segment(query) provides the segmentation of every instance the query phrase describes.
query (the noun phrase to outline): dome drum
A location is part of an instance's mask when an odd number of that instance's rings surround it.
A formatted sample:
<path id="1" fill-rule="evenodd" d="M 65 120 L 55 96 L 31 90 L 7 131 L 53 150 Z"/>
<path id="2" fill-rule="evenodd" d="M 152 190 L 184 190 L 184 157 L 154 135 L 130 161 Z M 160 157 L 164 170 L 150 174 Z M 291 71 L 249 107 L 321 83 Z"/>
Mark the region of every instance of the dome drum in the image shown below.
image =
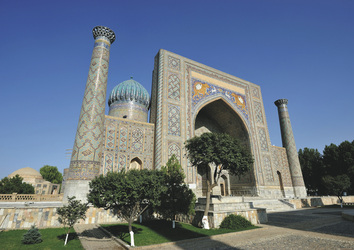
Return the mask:
<path id="1" fill-rule="evenodd" d="M 147 122 L 148 118 L 148 110 L 145 105 L 142 105 L 138 103 L 131 101 L 129 102 L 116 102 L 110 105 L 108 115 L 111 116 L 137 121 L 143 122 Z"/>

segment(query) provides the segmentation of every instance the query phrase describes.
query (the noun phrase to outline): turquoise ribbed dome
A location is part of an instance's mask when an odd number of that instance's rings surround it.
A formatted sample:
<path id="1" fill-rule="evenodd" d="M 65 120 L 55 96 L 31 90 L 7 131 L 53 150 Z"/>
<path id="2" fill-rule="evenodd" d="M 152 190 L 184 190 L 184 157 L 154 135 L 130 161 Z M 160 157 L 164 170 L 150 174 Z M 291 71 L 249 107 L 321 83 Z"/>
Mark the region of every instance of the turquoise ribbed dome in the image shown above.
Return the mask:
<path id="1" fill-rule="evenodd" d="M 134 80 L 133 80 L 131 76 L 131 79 L 124 81 L 113 88 L 109 98 L 108 103 L 109 106 L 114 103 L 117 102 L 128 102 L 133 101 L 139 103 L 143 105 L 147 108 L 149 107 L 150 99 L 149 93 L 148 92 L 141 84 Z"/>

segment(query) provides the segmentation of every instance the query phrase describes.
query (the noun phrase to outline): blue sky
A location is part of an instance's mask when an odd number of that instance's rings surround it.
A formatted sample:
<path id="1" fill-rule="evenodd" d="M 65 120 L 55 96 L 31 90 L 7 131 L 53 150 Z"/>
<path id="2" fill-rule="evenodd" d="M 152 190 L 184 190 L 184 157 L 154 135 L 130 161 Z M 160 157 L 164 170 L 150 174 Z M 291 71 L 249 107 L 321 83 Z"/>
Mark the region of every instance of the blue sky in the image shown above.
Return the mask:
<path id="1" fill-rule="evenodd" d="M 94 26 L 104 25 L 115 31 L 117 39 L 112 46 L 108 82 L 108 93 L 116 85 L 132 76 L 150 92 L 154 57 L 160 48 L 165 49 L 261 86 L 266 115 L 272 144 L 282 146 L 277 110 L 273 102 L 280 98 L 288 98 L 288 106 L 297 148 L 317 148 L 321 153 L 325 145 L 354 139 L 354 80 L 354 1 L 350 0 L 293 0 L 248 0 L 241 0 L 137 1 L 66 1 L 9 1 L 1 0 L 0 21 L 2 28 L 0 52 L 0 115 L 0 179 L 20 168 L 31 167 L 38 170 L 45 164 L 57 166 L 60 171 L 69 166 L 70 158 L 66 154 L 66 149 L 72 149 L 94 42 L 91 31 Z"/>

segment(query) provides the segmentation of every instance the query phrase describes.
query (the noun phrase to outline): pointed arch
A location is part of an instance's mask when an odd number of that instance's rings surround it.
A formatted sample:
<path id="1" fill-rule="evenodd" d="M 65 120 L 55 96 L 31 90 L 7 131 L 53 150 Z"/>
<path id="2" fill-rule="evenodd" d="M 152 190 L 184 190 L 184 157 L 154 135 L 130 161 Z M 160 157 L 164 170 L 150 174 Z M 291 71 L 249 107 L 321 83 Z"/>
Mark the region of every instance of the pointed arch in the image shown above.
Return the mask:
<path id="1" fill-rule="evenodd" d="M 139 157 L 137 157 L 133 158 L 130 162 L 128 171 L 129 170 L 130 170 L 134 169 L 139 170 L 143 169 L 143 165 L 141 159 L 140 161 Z"/>
<path id="2" fill-rule="evenodd" d="M 241 113 L 237 111 L 229 101 L 222 96 L 217 96 L 202 103 L 198 108 L 194 115 L 193 119 L 194 131 L 193 129 L 194 136 L 199 136 L 204 133 L 208 132 L 221 133 L 225 133 L 237 139 L 252 152 L 253 152 L 251 140 L 250 128 L 246 120 Z M 237 176 L 226 174 L 227 178 L 219 181 L 225 181 L 222 185 L 218 184 L 219 188 L 223 188 L 225 195 L 236 195 L 245 194 L 254 195 L 256 183 L 253 169 L 241 176 Z M 203 181 L 206 181 L 205 176 L 198 171 L 198 174 Z M 202 185 L 202 192 L 204 187 Z"/>

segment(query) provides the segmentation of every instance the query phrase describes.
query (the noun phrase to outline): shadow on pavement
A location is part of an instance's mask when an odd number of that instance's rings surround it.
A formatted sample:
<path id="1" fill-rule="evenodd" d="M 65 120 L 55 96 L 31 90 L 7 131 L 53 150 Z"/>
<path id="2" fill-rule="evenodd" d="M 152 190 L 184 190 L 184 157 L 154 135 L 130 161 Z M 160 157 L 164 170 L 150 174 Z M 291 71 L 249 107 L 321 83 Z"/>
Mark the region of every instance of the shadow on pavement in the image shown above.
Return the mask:
<path id="1" fill-rule="evenodd" d="M 350 237 L 354 237 L 354 222 L 345 220 L 341 216 L 343 209 L 333 208 L 314 208 L 312 209 L 304 209 L 292 211 L 280 212 L 268 213 L 268 225 L 293 229 L 322 233 L 326 234 L 343 236 Z"/>

